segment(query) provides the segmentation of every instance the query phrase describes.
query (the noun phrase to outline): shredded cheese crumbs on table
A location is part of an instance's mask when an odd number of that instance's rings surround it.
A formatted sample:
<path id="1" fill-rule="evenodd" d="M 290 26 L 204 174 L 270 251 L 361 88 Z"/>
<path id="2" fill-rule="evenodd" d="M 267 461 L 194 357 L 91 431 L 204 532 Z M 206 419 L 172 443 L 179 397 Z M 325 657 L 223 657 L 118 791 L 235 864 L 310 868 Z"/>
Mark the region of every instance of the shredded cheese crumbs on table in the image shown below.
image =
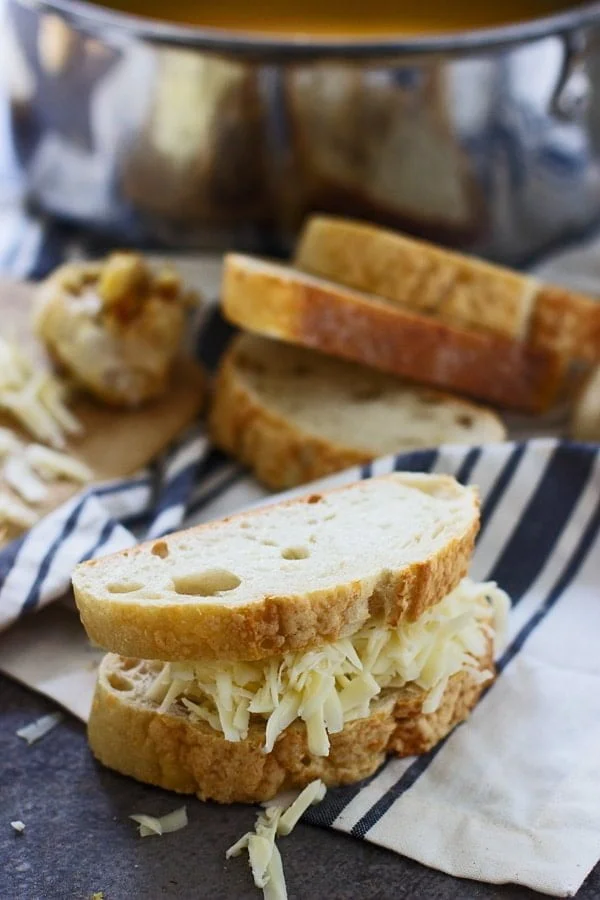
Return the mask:
<path id="1" fill-rule="evenodd" d="M 71 481 L 86 484 L 93 479 L 93 472 L 87 465 L 66 453 L 51 449 L 40 444 L 32 443 L 25 448 L 25 459 L 29 466 L 43 478 L 48 481 L 64 478 Z"/>
<path id="2" fill-rule="evenodd" d="M 133 814 L 128 817 L 139 825 L 139 833 L 141 837 L 156 836 L 160 836 L 180 830 L 187 826 L 188 822 L 186 806 L 182 806 L 159 818 L 145 814 Z"/>
<path id="3" fill-rule="evenodd" d="M 61 449 L 65 446 L 66 436 L 81 433 L 81 425 L 65 405 L 66 388 L 58 378 L 48 372 L 36 368 L 32 362 L 16 344 L 0 337 L 0 409 L 8 413 L 36 439 Z"/>
<path id="4" fill-rule="evenodd" d="M 271 752 L 278 737 L 298 718 L 306 724 L 309 752 L 316 756 L 328 756 L 330 746 L 329 735 L 343 731 L 345 723 L 369 716 L 371 703 L 386 688 L 397 689 L 411 683 L 427 692 L 423 707 L 423 713 L 432 713 L 438 708 L 450 677 L 466 669 L 479 681 L 487 681 L 493 673 L 480 671 L 478 660 L 485 654 L 489 639 L 503 632 L 510 602 L 506 594 L 493 583 L 476 583 L 465 577 L 458 587 L 414 622 L 401 622 L 396 628 L 371 619 L 352 636 L 311 651 L 294 653 L 255 662 L 166 662 L 148 690 L 148 698 L 158 703 L 160 712 L 165 712 L 175 703 L 188 712 L 192 721 L 205 721 L 229 741 L 236 742 L 247 738 L 251 715 L 266 719 L 264 752 Z"/>
<path id="5" fill-rule="evenodd" d="M 59 724 L 64 718 L 64 714 L 60 712 L 56 712 L 41 717 L 26 726 L 17 730 L 16 735 L 23 739 L 30 745 L 38 741 Z"/>
<path id="6" fill-rule="evenodd" d="M 47 497 L 47 488 L 36 476 L 26 459 L 21 455 L 10 455 L 7 460 L 2 471 L 4 479 L 11 489 L 21 497 L 26 502 L 32 504 L 38 504 Z"/>
<path id="7" fill-rule="evenodd" d="M 80 434 L 82 427 L 66 405 L 66 387 L 57 377 L 34 366 L 32 362 L 16 344 L 0 337 L 0 412 L 9 413 L 15 421 L 36 439 L 57 448 L 64 448 L 68 436 Z M 38 522 L 38 514 L 29 507 L 45 501 L 49 492 L 44 482 L 65 478 L 78 483 L 86 483 L 92 479 L 93 473 L 81 462 L 67 454 L 36 443 L 25 446 L 11 429 L 0 426 L 0 460 L 2 464 L 1 476 L 9 490 L 0 490 L 0 524 L 27 530 Z"/>
<path id="8" fill-rule="evenodd" d="M 37 522 L 39 516 L 26 505 L 20 502 L 19 497 L 25 504 L 36 505 L 46 500 L 48 493 L 46 483 L 64 479 L 81 484 L 91 481 L 94 475 L 87 465 L 64 452 L 58 451 L 36 443 L 23 445 L 9 429 L 0 429 L 0 461 L 4 456 L 4 462 L 0 471 L 5 482 L 15 496 L 6 491 L 0 491 L 0 524 L 14 525 L 18 528 L 29 528 Z"/>
<path id="9" fill-rule="evenodd" d="M 20 447 L 20 443 L 15 434 L 10 428 L 0 427 L 0 459 L 3 459 L 9 455 L 19 451 Z"/>
<path id="10" fill-rule="evenodd" d="M 264 900 L 287 900 L 287 892 L 280 853 L 275 842 L 277 836 L 286 836 L 290 833 L 309 806 L 322 800 L 326 792 L 326 785 L 318 779 L 309 784 L 288 807 L 272 803 L 257 816 L 254 832 L 247 832 L 226 851 L 226 859 L 239 856 L 243 850 L 247 850 L 254 882 L 257 887 L 263 890 Z"/>
<path id="11" fill-rule="evenodd" d="M 0 523 L 12 525 L 21 528 L 30 528 L 37 522 L 38 516 L 34 511 L 15 499 L 6 492 L 0 490 Z"/>

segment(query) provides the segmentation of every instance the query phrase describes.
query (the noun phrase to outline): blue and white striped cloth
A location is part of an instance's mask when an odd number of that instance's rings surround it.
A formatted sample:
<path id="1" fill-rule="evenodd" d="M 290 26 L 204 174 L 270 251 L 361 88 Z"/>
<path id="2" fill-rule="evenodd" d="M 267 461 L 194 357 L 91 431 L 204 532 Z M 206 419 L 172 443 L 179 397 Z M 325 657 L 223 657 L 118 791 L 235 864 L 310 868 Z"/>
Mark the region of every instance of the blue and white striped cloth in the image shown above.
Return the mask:
<path id="1" fill-rule="evenodd" d="M 507 645 L 499 660 L 499 676 L 468 721 L 431 752 L 416 759 L 390 761 L 365 783 L 335 790 L 305 816 L 308 822 L 337 829 L 381 845 L 453 875 L 499 883 L 514 882 L 560 897 L 574 894 L 600 856 L 600 457 L 598 448 L 544 439 L 476 448 L 448 447 L 391 458 L 326 479 L 332 484 L 399 469 L 450 473 L 463 482 L 479 484 L 483 502 L 483 525 L 471 569 L 475 579 L 496 579 L 514 598 Z M 200 427 L 187 434 L 165 457 L 134 478 L 85 490 L 0 553 L 0 629 L 16 622 L 0 639 L 0 668 L 86 718 L 93 684 L 89 648 L 72 614 L 57 604 L 28 617 L 65 593 L 72 568 L 80 560 L 128 546 L 142 537 L 159 535 L 184 525 L 208 520 L 263 500 L 265 492 L 242 470 L 208 445 Z M 105 249 L 81 245 L 62 229 L 43 228 L 12 209 L 3 216 L 0 205 L 0 267 L 13 274 L 40 276 L 66 257 Z M 199 354 L 213 367 L 230 333 L 214 310 L 205 322 L 198 342 Z"/>
<path id="2" fill-rule="evenodd" d="M 305 818 L 310 823 L 334 828 L 381 845 L 454 875 L 493 882 L 516 882 L 556 896 L 572 896 L 600 856 L 600 453 L 597 448 L 548 439 L 475 448 L 448 447 L 391 458 L 325 480 L 331 485 L 396 469 L 444 472 L 480 486 L 483 503 L 483 523 L 471 571 L 475 578 L 497 580 L 514 598 L 507 644 L 498 662 L 499 676 L 468 721 L 429 754 L 414 759 L 390 761 L 367 782 L 331 791 Z M 55 515 L 21 543 L 0 596 L 10 591 L 11 603 L 32 608 L 63 589 L 72 565 L 95 547 L 102 552 L 132 543 L 134 536 L 122 523 L 149 517 L 146 533 L 159 534 L 181 522 L 204 521 L 260 499 L 261 491 L 245 474 L 202 445 L 202 439 L 192 438 L 174 451 L 160 469 L 169 471 L 158 499 L 151 504 L 150 477 L 143 475 L 126 490 L 123 484 L 87 494 Z M 65 685 L 43 651 L 45 626 L 28 649 L 47 659 L 40 667 L 30 654 L 27 681 L 85 716 L 91 681 L 71 665 L 82 652 L 70 636 L 57 669 L 72 667 Z M 200 458 L 193 478 L 184 451 L 195 442 Z M 174 485 L 178 489 L 175 503 L 166 502 Z M 7 670 L 23 678 L 15 664 Z"/>

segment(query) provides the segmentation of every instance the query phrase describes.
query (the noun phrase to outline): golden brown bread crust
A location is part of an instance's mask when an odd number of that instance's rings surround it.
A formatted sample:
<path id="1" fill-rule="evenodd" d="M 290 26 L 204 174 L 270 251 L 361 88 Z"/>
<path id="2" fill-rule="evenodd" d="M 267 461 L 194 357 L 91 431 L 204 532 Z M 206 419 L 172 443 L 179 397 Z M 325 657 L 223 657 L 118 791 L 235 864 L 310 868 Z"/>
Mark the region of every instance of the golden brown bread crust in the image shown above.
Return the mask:
<path id="1" fill-rule="evenodd" d="M 575 440 L 593 442 L 600 442 L 600 365 L 592 370 L 580 388 L 573 407 L 570 428 L 570 434 Z"/>
<path id="2" fill-rule="evenodd" d="M 282 490 L 318 479 L 352 466 L 366 463 L 378 455 L 365 449 L 340 443 L 299 426 L 291 419 L 271 408 L 244 378 L 244 370 L 259 364 L 254 357 L 246 356 L 244 349 L 248 335 L 236 338 L 222 359 L 217 376 L 209 418 L 209 429 L 213 443 L 252 469 L 257 478 L 272 490 Z M 458 410 L 467 414 L 482 415 L 482 408 L 453 396 L 416 387 L 415 391 L 426 392 L 439 399 L 454 404 Z M 502 423 L 497 419 L 497 440 L 501 440 L 504 433 Z M 358 419 L 356 425 L 359 431 L 364 424 Z M 485 414 L 492 417 L 491 410 Z"/>
<path id="3" fill-rule="evenodd" d="M 532 318 L 528 340 L 531 345 L 538 348 L 551 347 L 568 358 L 594 364 L 600 362 L 600 302 L 559 287 L 541 286 L 538 292 Z"/>
<path id="4" fill-rule="evenodd" d="M 217 603 L 200 607 L 178 603 L 170 607 L 142 606 L 139 601 L 124 601 L 115 608 L 80 590 L 75 593 L 83 625 L 91 640 L 100 646 L 131 656 L 139 656 L 142 648 L 148 657 L 167 660 L 208 658 L 253 660 L 292 650 L 307 649 L 351 633 L 371 615 L 382 615 L 390 625 L 404 619 L 414 622 L 427 609 L 456 587 L 467 572 L 479 523 L 475 522 L 460 539 L 453 539 L 435 556 L 426 561 L 412 564 L 406 571 L 384 575 L 370 595 L 360 580 L 325 590 L 310 592 L 303 596 L 267 597 L 264 602 L 231 609 Z"/>
<path id="5" fill-rule="evenodd" d="M 296 270 L 266 265 L 262 267 L 245 257 L 232 254 L 226 257 L 222 296 L 223 309 L 227 318 L 234 323 L 255 332 L 299 344 L 447 390 L 466 394 L 504 407 L 540 413 L 555 401 L 563 379 L 566 364 L 558 354 L 490 333 L 456 327 L 440 320 L 418 314 L 332 283 L 311 278 Z"/>
<path id="6" fill-rule="evenodd" d="M 485 330 L 513 339 L 523 338 L 526 333 L 536 284 L 532 278 L 395 232 L 361 222 L 314 215 L 308 222 L 300 237 L 294 263 L 303 270 L 416 311 L 431 315 L 458 326 Z"/>
<path id="7" fill-rule="evenodd" d="M 263 753 L 264 726 L 252 723 L 247 740 L 236 743 L 229 742 L 206 723 L 192 723 L 186 715 L 176 712 L 158 713 L 156 703 L 131 698 L 119 689 L 121 671 L 127 679 L 127 661 L 110 654 L 102 663 L 88 727 L 88 736 L 92 752 L 104 765 L 142 781 L 182 793 L 195 794 L 201 799 L 224 803 L 265 801 L 285 789 L 302 787 L 319 777 L 330 787 L 355 782 L 371 775 L 383 762 L 387 753 L 402 756 L 424 753 L 434 746 L 471 712 L 485 686 L 464 670 L 451 678 L 439 707 L 434 713 L 425 714 L 420 710 L 426 693 L 412 686 L 388 693 L 386 698 L 375 703 L 370 717 L 349 722 L 342 732 L 330 736 L 331 747 L 329 757 L 313 757 L 308 750 L 305 725 L 297 721 L 285 730 L 270 754 Z M 491 640 L 487 657 L 480 660 L 480 669 L 493 671 Z"/>
<path id="8" fill-rule="evenodd" d="M 467 572 L 479 526 L 478 497 L 472 494 L 473 517 L 468 527 L 429 557 L 396 570 L 383 571 L 376 583 L 359 579 L 293 596 L 266 596 L 262 601 L 234 607 L 222 603 L 219 599 L 199 605 L 173 601 L 166 605 L 146 604 L 125 594 L 117 605 L 96 593 L 87 585 L 86 572 L 99 565 L 107 569 L 115 557 L 129 557 L 134 571 L 137 555 L 169 542 L 171 535 L 158 542 L 152 541 L 78 566 L 73 574 L 74 594 L 83 625 L 90 639 L 101 647 L 126 656 L 160 660 L 231 659 L 255 660 L 292 650 L 308 649 L 352 633 L 371 616 L 379 616 L 392 626 L 403 620 L 414 621 L 456 587 Z M 435 479 L 440 485 L 446 482 L 450 491 L 459 489 L 453 478 L 437 475 Z M 213 528 L 220 523 L 210 523 L 186 530 L 183 535 Z M 321 495 L 309 495 L 285 503 L 312 502 Z M 261 509 L 243 512 L 245 520 L 261 513 Z"/>
<path id="9" fill-rule="evenodd" d="M 376 296 L 409 309 L 426 313 L 454 325 L 486 331 L 525 342 L 538 349 L 556 352 L 568 358 L 589 362 L 600 361 L 600 302 L 565 289 L 541 284 L 530 277 L 496 265 L 371 225 L 331 217 L 315 216 L 308 222 L 300 239 L 295 259 L 300 269 Z"/>

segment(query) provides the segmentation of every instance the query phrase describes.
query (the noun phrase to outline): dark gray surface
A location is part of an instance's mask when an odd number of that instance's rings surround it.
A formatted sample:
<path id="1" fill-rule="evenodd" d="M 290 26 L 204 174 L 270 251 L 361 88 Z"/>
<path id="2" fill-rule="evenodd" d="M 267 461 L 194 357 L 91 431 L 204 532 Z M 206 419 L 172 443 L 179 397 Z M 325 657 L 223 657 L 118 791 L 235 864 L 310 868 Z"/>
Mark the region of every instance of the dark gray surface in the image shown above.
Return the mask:
<path id="1" fill-rule="evenodd" d="M 128 815 L 136 811 L 162 815 L 182 803 L 175 795 L 137 783 L 104 770 L 93 761 L 87 749 L 83 725 L 70 718 L 30 748 L 14 734 L 18 728 L 55 708 L 51 703 L 0 676 L 0 900 L 88 900 L 95 891 L 104 891 L 104 900 L 150 900 L 168 898 L 192 900 L 259 900 L 261 893 L 254 888 L 244 858 L 224 862 L 225 849 L 255 822 L 253 808 L 217 806 L 186 798 L 190 825 L 180 832 L 159 838 L 140 839 Z M 541 895 L 516 887 L 486 885 L 454 879 L 364 842 L 327 830 L 299 825 L 292 835 L 280 842 L 290 900 L 321 898 L 332 900 L 413 900 L 462 900 L 466 898 L 510 900 L 533 900 Z M 578 900 L 600 900 L 600 867 L 595 868 L 578 895 Z M 27 824 L 24 835 L 15 834 L 9 822 L 20 818 Z"/>

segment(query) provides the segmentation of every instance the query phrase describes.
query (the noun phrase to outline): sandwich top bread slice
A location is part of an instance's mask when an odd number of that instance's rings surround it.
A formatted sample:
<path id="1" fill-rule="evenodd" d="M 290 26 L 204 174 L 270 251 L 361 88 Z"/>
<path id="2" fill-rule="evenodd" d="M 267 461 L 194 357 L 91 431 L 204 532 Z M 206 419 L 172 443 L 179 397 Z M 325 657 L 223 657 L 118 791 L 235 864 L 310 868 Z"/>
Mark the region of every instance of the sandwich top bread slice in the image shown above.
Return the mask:
<path id="1" fill-rule="evenodd" d="M 326 356 L 317 352 L 248 334 L 242 334 L 235 339 L 221 363 L 210 418 L 211 435 L 216 444 L 252 468 L 259 479 L 273 489 L 282 489 L 310 481 L 350 466 L 399 451 L 448 443 L 475 444 L 503 440 L 506 432 L 501 420 L 491 411 L 460 398 L 408 383 L 394 376 Z"/>
<path id="2" fill-rule="evenodd" d="M 231 254 L 226 257 L 222 293 L 223 312 L 229 320 L 251 331 L 315 349 L 453 392 L 461 393 L 509 408 L 532 412 L 547 409 L 557 398 L 566 366 L 565 358 L 553 350 L 533 347 L 499 334 L 456 325 L 370 294 L 366 294 L 285 266 L 243 255 Z"/>
<path id="3" fill-rule="evenodd" d="M 474 489 L 462 486 L 448 476 L 395 473 L 324 493 L 318 493 L 210 523 L 79 565 L 72 574 L 75 597 L 88 636 L 103 648 L 129 656 L 163 660 L 255 660 L 331 642 L 355 632 L 370 617 L 376 616 L 388 624 L 414 620 L 453 589 L 465 574 L 478 527 L 478 498 Z"/>
<path id="4" fill-rule="evenodd" d="M 365 223 L 330 217 L 316 216 L 309 220 L 300 238 L 294 264 L 305 271 L 380 297 L 392 303 L 430 315 L 455 325 L 486 331 L 516 340 L 521 340 L 536 348 L 554 351 L 569 358 L 589 362 L 600 361 L 600 302 L 563 288 L 544 284 L 529 276 Z"/>

